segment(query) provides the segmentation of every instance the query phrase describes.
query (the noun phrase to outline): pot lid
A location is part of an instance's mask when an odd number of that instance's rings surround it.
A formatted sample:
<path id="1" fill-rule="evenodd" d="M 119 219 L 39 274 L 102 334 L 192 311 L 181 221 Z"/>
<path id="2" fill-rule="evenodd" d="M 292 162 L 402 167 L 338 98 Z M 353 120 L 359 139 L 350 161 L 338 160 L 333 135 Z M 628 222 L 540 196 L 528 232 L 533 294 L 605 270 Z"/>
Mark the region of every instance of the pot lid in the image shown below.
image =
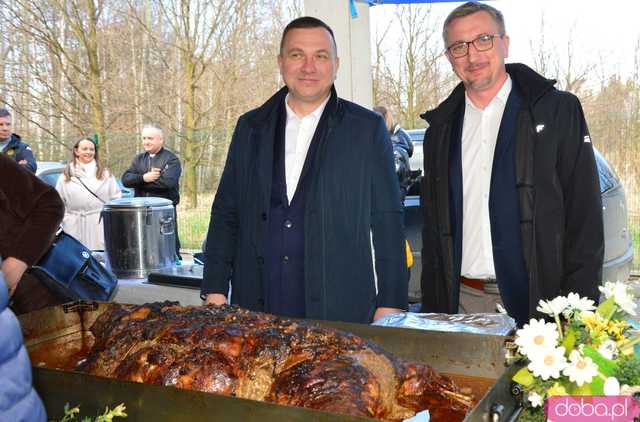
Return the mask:
<path id="1" fill-rule="evenodd" d="M 113 200 L 104 205 L 105 208 L 138 208 L 157 207 L 172 206 L 172 201 L 168 199 L 157 197 L 136 197 L 134 198 L 122 198 Z"/>

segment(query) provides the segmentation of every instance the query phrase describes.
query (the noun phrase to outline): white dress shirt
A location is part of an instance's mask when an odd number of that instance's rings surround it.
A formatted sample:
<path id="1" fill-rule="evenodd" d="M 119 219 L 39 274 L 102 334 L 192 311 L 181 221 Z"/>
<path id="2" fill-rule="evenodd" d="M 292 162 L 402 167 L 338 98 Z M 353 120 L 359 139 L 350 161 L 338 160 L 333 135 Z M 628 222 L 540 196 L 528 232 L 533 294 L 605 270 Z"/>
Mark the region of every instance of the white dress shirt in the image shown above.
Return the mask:
<path id="1" fill-rule="evenodd" d="M 316 129 L 325 107 L 330 97 L 330 94 L 319 107 L 309 114 L 301 118 L 292 110 L 288 104 L 289 94 L 285 99 L 285 103 L 287 118 L 285 132 L 285 168 L 286 186 L 288 202 L 291 202 L 295 193 L 307 155 L 310 144 Z"/>
<path id="2" fill-rule="evenodd" d="M 465 112 L 463 124 L 461 151 L 462 158 L 463 200 L 462 254 L 461 275 L 469 278 L 480 279 L 495 279 L 495 271 L 492 248 L 491 230 L 489 212 L 489 197 L 494 153 L 501 121 L 508 97 L 512 88 L 512 81 L 507 74 L 507 79 L 500 90 L 484 110 L 477 108 L 466 95 Z"/>

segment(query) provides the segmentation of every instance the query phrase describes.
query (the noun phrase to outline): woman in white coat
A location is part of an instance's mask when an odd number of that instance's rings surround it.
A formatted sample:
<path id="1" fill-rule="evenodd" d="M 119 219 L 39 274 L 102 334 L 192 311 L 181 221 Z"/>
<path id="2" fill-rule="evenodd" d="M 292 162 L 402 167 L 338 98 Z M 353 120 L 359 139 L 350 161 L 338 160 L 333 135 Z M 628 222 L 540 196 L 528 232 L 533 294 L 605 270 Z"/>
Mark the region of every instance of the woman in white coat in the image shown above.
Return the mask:
<path id="1" fill-rule="evenodd" d="M 63 175 L 58 180 L 56 189 L 65 203 L 65 215 L 63 221 L 63 230 L 77 239 L 91 250 L 104 250 L 104 236 L 102 222 L 100 215 L 104 203 L 121 197 L 121 191 L 116 181 L 107 168 L 103 167 L 99 160 L 98 150 L 94 142 L 89 138 L 83 138 L 76 142 L 72 150 L 73 158 L 68 162 Z"/>

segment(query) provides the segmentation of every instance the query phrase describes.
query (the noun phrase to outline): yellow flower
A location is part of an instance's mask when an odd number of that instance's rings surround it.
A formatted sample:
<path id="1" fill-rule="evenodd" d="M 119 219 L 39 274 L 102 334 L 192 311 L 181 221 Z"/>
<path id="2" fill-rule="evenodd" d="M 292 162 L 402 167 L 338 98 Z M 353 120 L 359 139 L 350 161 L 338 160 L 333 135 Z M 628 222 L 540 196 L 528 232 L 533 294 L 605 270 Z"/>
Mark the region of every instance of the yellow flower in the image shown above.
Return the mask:
<path id="1" fill-rule="evenodd" d="M 580 314 L 580 318 L 581 320 L 589 331 L 592 338 L 598 338 L 607 332 L 608 325 L 606 321 L 598 314 L 590 311 L 585 311 Z"/>
<path id="2" fill-rule="evenodd" d="M 607 333 L 612 336 L 618 341 L 624 339 L 624 331 L 627 327 L 626 321 L 622 320 L 610 320 L 607 329 Z"/>
<path id="3" fill-rule="evenodd" d="M 561 396 L 568 395 L 568 394 L 564 386 L 563 386 L 557 382 L 547 391 L 548 396 Z"/>

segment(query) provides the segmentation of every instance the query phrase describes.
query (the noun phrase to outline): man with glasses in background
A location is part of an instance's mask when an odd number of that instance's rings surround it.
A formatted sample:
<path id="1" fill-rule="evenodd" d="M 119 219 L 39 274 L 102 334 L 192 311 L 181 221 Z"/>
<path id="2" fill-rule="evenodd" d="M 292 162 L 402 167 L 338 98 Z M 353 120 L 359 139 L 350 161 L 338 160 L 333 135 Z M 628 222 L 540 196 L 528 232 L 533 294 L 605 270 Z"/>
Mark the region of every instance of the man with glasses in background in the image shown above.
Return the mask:
<path id="1" fill-rule="evenodd" d="M 437 108 L 421 115 L 429 124 L 424 143 L 425 175 L 422 182 L 421 200 L 424 214 L 422 280 L 422 312 L 470 313 L 493 312 L 501 303 L 520 326 L 536 314 L 537 301 L 572 292 L 597 300 L 604 250 L 601 200 L 593 147 L 579 100 L 572 94 L 555 89 L 553 80 L 546 79 L 523 64 L 505 64 L 509 48 L 502 12 L 485 4 L 469 2 L 455 8 L 445 20 L 443 32 L 447 58 L 461 82 Z"/>

